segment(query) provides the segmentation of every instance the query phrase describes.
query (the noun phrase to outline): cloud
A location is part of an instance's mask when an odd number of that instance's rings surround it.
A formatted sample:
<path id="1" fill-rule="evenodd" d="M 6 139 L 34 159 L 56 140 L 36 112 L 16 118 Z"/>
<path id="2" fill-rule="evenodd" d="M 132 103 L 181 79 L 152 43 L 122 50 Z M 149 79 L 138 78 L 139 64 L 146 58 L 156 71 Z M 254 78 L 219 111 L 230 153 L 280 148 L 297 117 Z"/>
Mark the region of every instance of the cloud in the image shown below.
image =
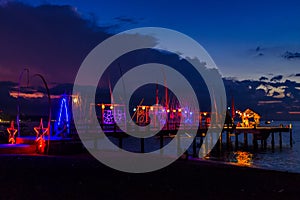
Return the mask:
<path id="1" fill-rule="evenodd" d="M 263 52 L 264 49 L 262 47 L 258 46 L 257 46 L 255 50 L 257 56 L 264 56 L 265 54 Z"/>
<path id="2" fill-rule="evenodd" d="M 279 81 L 283 79 L 283 75 L 278 75 L 273 77 L 269 80 L 272 82 L 275 82 Z"/>
<path id="3" fill-rule="evenodd" d="M 123 23 L 136 24 L 138 23 L 138 20 L 128 17 L 124 16 L 118 16 L 120 17 L 115 17 L 114 20 L 116 20 L 120 23 Z"/>
<path id="4" fill-rule="evenodd" d="M 267 81 L 269 79 L 267 77 L 263 76 L 259 78 L 259 81 Z"/>
<path id="5" fill-rule="evenodd" d="M 279 98 L 284 98 L 285 96 L 285 90 L 287 87 L 288 86 L 283 86 L 275 87 L 271 85 L 266 84 L 262 84 L 260 85 L 255 89 L 258 90 L 264 90 L 266 95 L 270 97 Z"/>
<path id="6" fill-rule="evenodd" d="M 296 115 L 300 115 L 300 112 L 298 111 L 290 111 L 289 114 Z"/>
<path id="7" fill-rule="evenodd" d="M 73 82 L 75 78 L 78 69 L 87 54 L 99 43 L 110 36 L 107 27 L 98 27 L 92 21 L 84 19 L 72 6 L 45 5 L 34 7 L 20 3 L 13 2 L 0 6 L 0 25 L 1 29 L 0 34 L 0 68 L 1 72 L 0 76 L 0 80 L 4 80 L 17 81 L 20 73 L 24 67 L 30 68 L 30 74 L 39 73 L 45 75 L 46 80 L 53 82 Z"/>
<path id="8" fill-rule="evenodd" d="M 296 73 L 298 74 L 292 74 L 287 77 L 300 77 L 300 73 Z"/>
<path id="9" fill-rule="evenodd" d="M 258 105 L 272 104 L 275 104 L 282 103 L 282 101 L 276 100 L 271 100 L 267 101 L 258 101 Z"/>
<path id="10" fill-rule="evenodd" d="M 20 92 L 19 94 L 19 98 L 20 97 L 27 99 L 32 99 L 43 98 L 44 96 L 44 94 L 39 92 L 35 93 L 24 93 Z M 16 98 L 18 97 L 18 92 L 14 91 L 11 91 L 10 94 L 11 97 Z"/>
<path id="11" fill-rule="evenodd" d="M 9 95 L 14 98 L 18 98 L 18 94 L 20 98 L 29 99 L 36 99 L 45 98 L 43 97 L 48 96 L 41 92 L 29 93 L 21 92 L 19 93 L 15 91 L 11 91 L 10 90 Z M 51 99 L 57 99 L 61 98 L 61 95 L 50 95 L 51 97 Z"/>
<path id="12" fill-rule="evenodd" d="M 17 82 L 21 71 L 25 68 L 29 69 L 31 75 L 39 73 L 43 75 L 48 83 L 73 83 L 75 79 L 77 72 L 81 64 L 90 51 L 103 41 L 112 35 L 111 26 L 98 26 L 94 19 L 85 19 L 78 13 L 76 8 L 66 5 L 62 6 L 54 5 L 44 5 L 35 7 L 19 3 L 13 2 L 0 7 L 0 25 L 1 29 L 0 34 L 0 80 L 5 81 L 13 81 Z M 139 39 L 152 45 L 156 45 L 156 39 L 152 36 L 142 36 L 138 37 L 134 35 Z M 123 21 L 132 22 L 134 20 L 124 17 L 119 17 L 118 19 Z"/>
<path id="13" fill-rule="evenodd" d="M 300 57 L 300 53 L 298 52 L 291 52 L 287 51 L 281 56 L 284 58 L 289 60 L 292 59 L 299 59 Z"/>

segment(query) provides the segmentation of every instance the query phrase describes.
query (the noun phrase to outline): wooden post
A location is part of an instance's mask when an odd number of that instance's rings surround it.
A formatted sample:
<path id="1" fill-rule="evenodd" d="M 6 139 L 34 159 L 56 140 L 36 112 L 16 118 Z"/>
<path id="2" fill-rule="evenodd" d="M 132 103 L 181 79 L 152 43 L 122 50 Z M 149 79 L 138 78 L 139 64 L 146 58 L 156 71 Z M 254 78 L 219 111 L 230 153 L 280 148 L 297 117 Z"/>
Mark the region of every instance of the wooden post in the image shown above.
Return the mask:
<path id="1" fill-rule="evenodd" d="M 252 142 L 253 144 L 254 149 L 257 149 L 258 148 L 258 144 L 255 134 L 252 134 L 253 138 Z"/>
<path id="2" fill-rule="evenodd" d="M 197 156 L 197 151 L 196 153 L 197 149 L 197 146 L 196 141 L 197 137 L 195 137 L 193 141 L 193 157 L 196 158 Z"/>
<path id="3" fill-rule="evenodd" d="M 244 146 L 245 148 L 248 147 L 248 133 L 244 133 Z"/>
<path id="4" fill-rule="evenodd" d="M 206 154 L 210 153 L 208 151 L 208 142 L 209 144 L 208 138 L 206 133 L 205 135 L 205 140 L 204 138 L 205 148 L 205 154 Z"/>
<path id="5" fill-rule="evenodd" d="M 116 136 L 117 129 L 117 125 L 115 123 L 114 125 L 114 133 Z"/>
<path id="6" fill-rule="evenodd" d="M 236 131 L 235 136 L 235 148 L 237 151 L 238 147 L 238 133 Z"/>
<path id="7" fill-rule="evenodd" d="M 230 147 L 231 142 L 230 139 L 230 134 L 228 130 L 226 133 L 226 141 L 227 149 L 231 148 Z"/>
<path id="8" fill-rule="evenodd" d="M 164 138 L 163 139 L 163 134 L 161 131 L 160 136 L 160 153 L 163 154 L 163 144 L 164 146 L 163 142 Z"/>
<path id="9" fill-rule="evenodd" d="M 220 144 L 219 145 L 219 149 L 221 153 L 222 149 L 223 143 L 222 144 L 223 137 L 223 133 L 222 130 L 220 136 L 219 140 Z"/>
<path id="10" fill-rule="evenodd" d="M 279 132 L 279 141 L 280 149 L 282 149 L 282 134 L 283 133 Z"/>
<path id="11" fill-rule="evenodd" d="M 144 153 L 145 151 L 144 143 L 145 139 L 143 138 L 141 138 L 141 153 Z"/>
<path id="12" fill-rule="evenodd" d="M 200 148 L 202 146 L 203 142 L 203 133 L 201 133 L 200 136 Z"/>
<path id="13" fill-rule="evenodd" d="M 274 133 L 273 131 L 271 137 L 272 135 L 271 140 L 272 151 L 273 149 L 274 151 L 275 144 L 274 137 Z"/>
<path id="14" fill-rule="evenodd" d="M 290 138 L 290 147 L 293 147 L 292 134 L 292 125 L 290 123 L 290 130 L 289 128 Z"/>
<path id="15" fill-rule="evenodd" d="M 227 129 L 226 134 L 227 132 L 226 138 L 227 142 L 226 140 L 227 144 L 227 149 L 229 149 L 231 141 L 230 143 L 230 134 L 229 123 L 227 123 Z"/>
<path id="16" fill-rule="evenodd" d="M 268 148 L 267 147 L 267 139 L 264 139 L 263 142 L 264 149 Z"/>
<path id="17" fill-rule="evenodd" d="M 180 140 L 180 136 L 178 131 L 176 135 L 177 139 L 177 154 L 180 155 L 181 155 L 182 151 L 181 152 Z"/>
<path id="18" fill-rule="evenodd" d="M 123 145 L 123 138 L 121 134 L 119 137 L 118 135 L 119 139 L 119 148 L 122 149 L 123 148 L 122 143 Z"/>

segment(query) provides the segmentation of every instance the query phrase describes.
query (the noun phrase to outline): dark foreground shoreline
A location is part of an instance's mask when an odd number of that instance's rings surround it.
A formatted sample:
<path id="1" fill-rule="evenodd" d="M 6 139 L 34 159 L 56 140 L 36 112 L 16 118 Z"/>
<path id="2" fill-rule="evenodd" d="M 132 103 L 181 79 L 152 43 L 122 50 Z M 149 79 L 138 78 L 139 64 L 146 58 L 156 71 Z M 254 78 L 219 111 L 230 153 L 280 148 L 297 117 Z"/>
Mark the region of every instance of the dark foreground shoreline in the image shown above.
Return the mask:
<path id="1" fill-rule="evenodd" d="M 153 200 L 160 199 L 299 199 L 300 193 L 300 174 L 234 166 L 203 161 L 179 160 L 167 167 L 158 171 L 144 174 L 132 174 L 120 172 L 109 168 L 105 166 L 87 154 L 73 156 L 56 156 L 4 155 L 0 156 L 0 199 L 86 199 L 149 199 Z"/>

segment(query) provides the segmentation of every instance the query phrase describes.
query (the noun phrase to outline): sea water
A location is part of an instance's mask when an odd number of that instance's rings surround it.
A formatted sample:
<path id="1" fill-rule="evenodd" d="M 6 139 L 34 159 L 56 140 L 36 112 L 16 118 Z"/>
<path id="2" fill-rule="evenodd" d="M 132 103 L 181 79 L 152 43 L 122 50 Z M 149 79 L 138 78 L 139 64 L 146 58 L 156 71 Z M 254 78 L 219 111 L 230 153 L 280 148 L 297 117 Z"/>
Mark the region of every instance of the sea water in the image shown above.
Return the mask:
<path id="1" fill-rule="evenodd" d="M 243 166 L 263 168 L 273 170 L 293 172 L 300 173 L 300 121 L 275 121 L 270 124 L 272 126 L 279 126 L 280 124 L 287 125 L 292 124 L 292 129 L 293 133 L 292 135 L 293 141 L 292 139 L 293 147 L 290 146 L 290 133 L 282 133 L 282 147 L 280 150 L 279 141 L 279 134 L 277 133 L 274 134 L 275 138 L 275 147 L 273 150 L 271 147 L 271 134 L 267 141 L 267 149 L 260 148 L 260 142 L 258 142 L 258 148 L 254 151 L 252 144 L 251 134 L 248 134 L 248 140 L 249 146 L 247 149 L 243 148 L 243 139 L 242 134 L 239 138 L 239 142 L 241 147 L 240 149 L 235 151 L 234 150 L 224 151 L 221 157 L 214 157 L 208 158 L 216 160 L 224 161 L 230 164 L 234 164 Z M 223 141 L 223 145 L 225 145 L 224 140 Z"/>
<path id="2" fill-rule="evenodd" d="M 289 133 L 282 133 L 282 147 L 280 150 L 279 143 L 279 134 L 277 133 L 274 134 L 275 138 L 275 147 L 273 150 L 271 147 L 271 134 L 267 141 L 267 149 L 260 148 L 260 142 L 258 142 L 258 147 L 255 151 L 252 145 L 252 135 L 248 133 L 248 149 L 243 148 L 243 137 L 241 133 L 239 140 L 239 150 L 234 150 L 234 136 L 232 139 L 232 150 L 227 150 L 225 141 L 226 139 L 224 132 L 223 135 L 223 147 L 222 151 L 221 156 L 217 156 L 213 155 L 208 156 L 204 159 L 225 162 L 229 164 L 251 167 L 255 167 L 273 170 L 293 172 L 300 173 L 300 121 L 273 121 L 269 126 L 279 126 L 280 124 L 287 125 L 292 124 L 293 138 L 293 147 L 290 146 L 290 138 Z M 123 149 L 133 152 L 140 153 L 141 148 L 140 144 L 140 140 L 136 138 L 129 137 L 123 139 Z M 157 150 L 160 148 L 159 141 L 159 137 L 154 137 L 145 140 L 145 152 L 149 152 Z M 176 140 L 176 137 L 164 137 L 164 145 L 168 144 L 172 140 Z M 118 145 L 118 138 L 110 138 L 112 142 Z M 190 155 L 193 153 L 192 144 L 187 150 Z M 190 139 L 184 136 L 180 138 L 182 143 L 185 139 Z M 197 150 L 198 152 L 200 147 L 198 144 Z M 173 151 L 177 151 L 177 149 L 173 149 Z M 169 152 L 165 152 L 166 154 Z M 198 142 L 199 144 L 199 137 Z"/>
<path id="3" fill-rule="evenodd" d="M 258 167 L 269 169 L 284 171 L 295 172 L 300 173 L 300 121 L 286 122 L 288 121 L 282 121 L 278 122 L 273 122 L 274 125 L 285 124 L 283 125 L 292 124 L 293 138 L 293 147 L 290 147 L 290 141 L 289 133 L 282 133 L 283 143 L 282 149 L 279 148 L 279 141 L 278 134 L 275 134 L 275 148 L 272 152 L 271 145 L 271 137 L 268 138 L 268 148 L 264 151 L 258 151 L 253 154 L 253 166 Z"/>

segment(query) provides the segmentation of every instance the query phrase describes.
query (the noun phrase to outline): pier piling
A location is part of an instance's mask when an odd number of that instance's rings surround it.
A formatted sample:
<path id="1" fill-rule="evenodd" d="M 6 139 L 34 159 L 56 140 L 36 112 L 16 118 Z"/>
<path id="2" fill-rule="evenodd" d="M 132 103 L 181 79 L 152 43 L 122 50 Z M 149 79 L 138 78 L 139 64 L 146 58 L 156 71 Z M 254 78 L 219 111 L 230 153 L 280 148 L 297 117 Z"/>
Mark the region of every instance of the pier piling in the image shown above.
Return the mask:
<path id="1" fill-rule="evenodd" d="M 226 139 L 227 149 L 231 148 L 230 147 L 230 142 L 231 144 L 230 138 L 230 134 L 227 130 L 226 135 Z"/>
<path id="2" fill-rule="evenodd" d="M 218 149 L 220 153 L 222 151 L 223 145 L 223 135 L 221 132 L 219 139 L 219 149 Z"/>
<path id="3" fill-rule="evenodd" d="M 196 145 L 197 140 L 196 142 L 196 136 L 193 141 L 193 157 L 196 158 L 197 156 L 197 151 L 196 153 L 197 149 L 197 143 Z"/>
<path id="4" fill-rule="evenodd" d="M 280 149 L 282 149 L 282 134 L 283 133 L 279 132 L 279 141 Z"/>
<path id="5" fill-rule="evenodd" d="M 290 125 L 290 131 L 289 129 L 290 137 L 290 147 L 294 146 L 293 145 L 292 138 L 292 132 L 291 123 Z"/>
<path id="6" fill-rule="evenodd" d="M 271 135 L 271 145 L 273 151 L 275 146 L 274 136 L 274 132 L 272 132 Z"/>
<path id="7" fill-rule="evenodd" d="M 253 148 L 256 149 L 258 148 L 258 144 L 257 139 L 255 135 L 253 135 L 252 144 L 253 144 Z"/>
<path id="8" fill-rule="evenodd" d="M 201 133 L 200 138 L 200 148 L 202 146 L 203 142 L 203 133 Z"/>
<path id="9" fill-rule="evenodd" d="M 160 153 L 163 154 L 163 149 L 164 143 L 163 139 L 164 141 L 163 134 L 160 134 Z"/>
<path id="10" fill-rule="evenodd" d="M 238 133 L 235 133 L 235 148 L 237 151 L 238 147 Z"/>
<path id="11" fill-rule="evenodd" d="M 119 136 L 119 148 L 123 149 L 121 148 L 123 148 L 123 137 L 121 136 Z"/>
<path id="12" fill-rule="evenodd" d="M 244 133 L 244 147 L 247 148 L 248 146 L 248 134 L 246 133 Z"/>
<path id="13" fill-rule="evenodd" d="M 181 155 L 182 150 L 181 149 L 180 143 L 181 143 L 180 139 L 180 135 L 178 132 L 176 136 L 177 138 L 177 151 L 178 155 Z"/>
<path id="14" fill-rule="evenodd" d="M 145 153 L 145 139 L 143 138 L 141 138 L 141 153 Z"/>
<path id="15" fill-rule="evenodd" d="M 264 139 L 263 141 L 263 145 L 264 149 L 267 149 L 267 139 Z"/>

